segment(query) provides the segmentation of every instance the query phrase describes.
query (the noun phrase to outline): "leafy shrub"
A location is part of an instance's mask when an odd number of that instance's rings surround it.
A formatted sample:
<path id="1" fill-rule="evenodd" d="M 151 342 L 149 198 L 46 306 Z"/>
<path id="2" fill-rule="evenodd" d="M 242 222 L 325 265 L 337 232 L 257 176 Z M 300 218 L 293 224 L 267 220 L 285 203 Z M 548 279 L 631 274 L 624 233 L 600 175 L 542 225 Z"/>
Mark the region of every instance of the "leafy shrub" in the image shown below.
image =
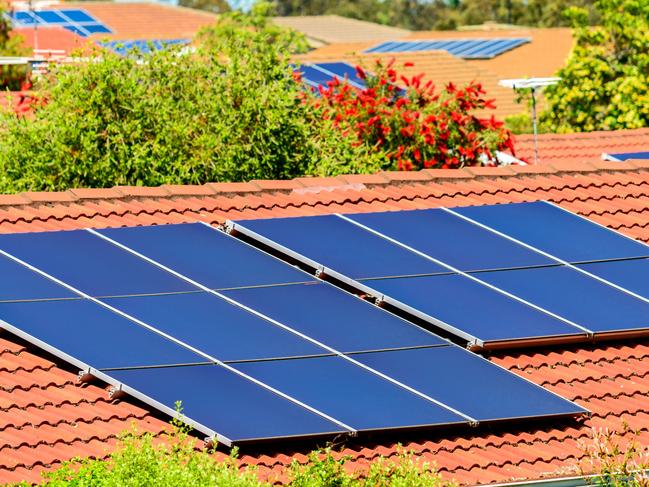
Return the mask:
<path id="1" fill-rule="evenodd" d="M 649 487 L 649 447 L 641 444 L 637 439 L 640 433 L 631 429 L 627 424 L 623 424 L 621 431 L 617 432 L 606 429 L 593 429 L 591 439 L 581 445 L 585 455 L 585 459 L 579 467 L 580 473 L 588 478 L 589 484 L 605 487 Z"/>
<path id="2" fill-rule="evenodd" d="M 423 74 L 408 78 L 398 75 L 391 62 L 384 66 L 379 60 L 375 67 L 375 74 L 369 75 L 361 67 L 357 67 L 358 77 L 365 79 L 368 87 L 362 90 L 354 89 L 349 84 L 333 81 L 327 89 L 320 89 L 316 96 L 306 97 L 311 105 L 322 113 L 323 118 L 330 121 L 345 136 L 352 135 L 355 140 L 354 145 L 382 156 L 381 165 L 385 168 L 396 166 L 400 171 L 425 168 L 454 168 L 472 165 L 481 165 L 493 159 L 495 151 L 507 148 L 514 151 L 510 132 L 503 127 L 503 123 L 494 119 L 480 118 L 475 115 L 476 110 L 494 108 L 493 101 L 484 98 L 485 93 L 480 84 L 473 82 L 465 87 L 457 87 L 450 83 L 438 94 L 432 81 L 422 82 Z M 406 94 L 394 85 L 398 78 L 407 87 Z"/>
<path id="3" fill-rule="evenodd" d="M 546 88 L 545 93 L 548 106 L 542 117 L 542 122 L 553 131 L 562 132 L 623 129 L 649 126 L 649 0 L 595 0 L 595 5 L 601 18 L 601 27 L 587 27 L 588 15 L 584 9 L 572 8 L 569 12 L 575 26 L 575 46 L 566 64 L 557 74 L 562 78 L 560 83 Z"/>
<path id="4" fill-rule="evenodd" d="M 362 159 L 357 150 L 319 120 L 313 112 L 298 99 L 302 88 L 293 81 L 288 59 L 292 51 L 302 49 L 303 37 L 275 27 L 258 10 L 249 15 L 237 12 L 222 16 L 217 24 L 201 34 L 197 52 L 183 54 L 177 49 L 154 53 L 142 60 L 134 56 L 123 58 L 108 52 L 85 64 L 59 66 L 39 87 L 48 103 L 34 107 L 32 116 L 16 118 L 11 112 L 0 115 L 0 191 L 59 190 L 82 186 L 103 187 L 122 184 L 137 185 L 157 185 L 167 183 L 201 183 L 209 181 L 237 181 L 257 178 L 282 179 L 304 175 L 317 160 L 333 170 L 339 162 L 352 166 Z"/>

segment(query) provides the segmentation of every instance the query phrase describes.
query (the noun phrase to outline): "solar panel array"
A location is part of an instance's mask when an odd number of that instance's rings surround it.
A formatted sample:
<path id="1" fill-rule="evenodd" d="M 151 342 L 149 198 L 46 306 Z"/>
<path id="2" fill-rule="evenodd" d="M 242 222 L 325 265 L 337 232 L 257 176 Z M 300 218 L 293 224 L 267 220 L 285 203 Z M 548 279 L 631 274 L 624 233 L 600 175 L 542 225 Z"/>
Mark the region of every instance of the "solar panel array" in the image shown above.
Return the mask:
<path id="1" fill-rule="evenodd" d="M 460 58 L 471 59 L 488 59 L 493 58 L 526 43 L 530 42 L 530 38 L 501 38 L 479 39 L 471 39 L 418 40 L 414 41 L 388 41 L 377 45 L 364 51 L 366 53 L 393 53 L 416 52 L 433 51 L 442 50 Z"/>
<path id="2" fill-rule="evenodd" d="M 111 33 L 112 31 L 105 25 L 83 10 L 77 9 L 47 9 L 43 10 L 19 10 L 11 12 L 7 14 L 15 27 L 61 27 L 83 37 L 87 37 L 92 34 Z"/>
<path id="3" fill-rule="evenodd" d="M 359 77 L 354 67 L 344 62 L 331 62 L 327 63 L 306 63 L 298 66 L 294 66 L 295 70 L 301 73 L 303 82 L 312 87 L 317 89 L 319 87 L 327 88 L 329 83 L 334 81 L 336 78 L 340 81 L 346 80 L 352 86 L 359 89 L 364 89 L 367 87 L 365 81 Z"/>
<path id="4" fill-rule="evenodd" d="M 108 49 L 122 56 L 125 56 L 131 54 L 140 54 L 144 55 L 149 54 L 155 51 L 160 51 L 172 46 L 180 46 L 189 44 L 190 40 L 188 39 L 169 39 L 159 40 L 123 40 L 101 41 L 97 43 L 100 46 Z"/>
<path id="5" fill-rule="evenodd" d="M 649 286 L 646 277 L 649 266 L 649 246 L 612 231 L 546 202 L 456 208 L 259 220 L 229 223 L 231 228 L 377 298 L 380 302 L 397 307 L 465 340 L 473 347 L 499 347 L 534 343 L 576 341 L 649 332 Z"/>
<path id="6" fill-rule="evenodd" d="M 586 410 L 523 379 L 419 327 L 207 225 L 187 224 L 165 226 L 0 235 L 0 325 L 9 331 L 79 367 L 84 373 L 93 375 L 171 415 L 177 400 L 182 401 L 184 420 L 203 433 L 227 445 L 278 438 L 311 437 L 381 430 L 394 430 L 550 416 L 573 416 Z"/>

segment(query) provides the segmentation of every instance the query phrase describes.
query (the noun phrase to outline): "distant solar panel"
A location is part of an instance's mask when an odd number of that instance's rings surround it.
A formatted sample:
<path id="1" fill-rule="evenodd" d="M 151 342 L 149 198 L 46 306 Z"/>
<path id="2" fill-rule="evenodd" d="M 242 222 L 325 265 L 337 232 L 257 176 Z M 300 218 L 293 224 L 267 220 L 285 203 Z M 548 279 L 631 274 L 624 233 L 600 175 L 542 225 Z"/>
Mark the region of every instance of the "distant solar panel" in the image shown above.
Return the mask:
<path id="1" fill-rule="evenodd" d="M 153 40 L 121 40 L 101 41 L 97 43 L 100 46 L 108 49 L 120 55 L 125 56 L 131 54 L 141 54 L 145 55 L 157 51 L 164 50 L 172 46 L 180 46 L 190 44 L 190 39 L 163 39 L 161 40 L 155 39 Z"/>
<path id="2" fill-rule="evenodd" d="M 416 52 L 440 50 L 444 50 L 455 56 L 467 59 L 485 59 L 492 58 L 526 43 L 530 42 L 530 38 L 503 38 L 477 39 L 454 39 L 436 40 L 404 41 L 388 41 L 377 45 L 364 51 L 366 53 L 385 53 Z"/>
<path id="3" fill-rule="evenodd" d="M 519 343 L 585 340 L 595 336 L 614 336 L 630 332 L 649 333 L 649 299 L 639 271 L 632 273 L 580 264 L 613 260 L 649 258 L 649 246 L 612 231 L 548 203 L 538 202 L 503 205 L 375 213 L 229 222 L 229 228 L 291 257 L 387 304 L 405 311 L 468 341 L 471 346 L 497 347 Z M 591 299 L 598 301 L 591 306 L 582 305 Z"/>
<path id="4" fill-rule="evenodd" d="M 641 151 L 637 152 L 615 153 L 607 154 L 603 154 L 602 159 L 614 162 L 621 162 L 635 159 L 640 160 L 644 160 L 649 159 L 649 151 Z"/>
<path id="5" fill-rule="evenodd" d="M 367 86 L 364 80 L 359 78 L 354 67 L 346 63 L 340 62 L 334 62 L 330 63 L 305 63 L 294 67 L 295 70 L 301 73 L 303 82 L 315 88 L 320 87 L 327 88 L 329 83 L 337 78 L 340 81 L 346 81 L 352 86 L 359 89 L 365 89 Z"/>
<path id="6" fill-rule="evenodd" d="M 419 376 L 405 374 L 407 356 L 391 352 L 420 350 L 417 356 L 443 357 L 433 351 L 458 347 L 327 283 L 315 281 L 306 274 L 226 234 L 199 223 L 170 226 L 4 235 L 0 237 L 0 266 L 5 281 L 17 283 L 14 287 L 0 284 L 0 326 L 130 394 L 171 415 L 176 401 L 182 400 L 184 419 L 198 430 L 228 445 L 261 440 L 474 423 L 480 420 L 464 410 L 471 408 L 466 397 L 447 385 L 465 382 L 476 367 L 475 358 L 467 352 L 447 354 L 453 365 L 445 368 L 447 383 L 436 390 L 435 374 Z M 472 409 L 487 421 L 584 413 L 584 409 L 521 380 L 482 360 L 478 367 L 498 388 L 484 389 L 482 400 L 495 411 L 500 403 L 504 413 L 498 416 L 486 407 Z M 525 399 L 518 407 L 510 405 L 515 394 Z M 384 359 L 372 367 L 369 362 L 381 354 Z M 390 375 L 403 374 L 404 381 Z M 526 406 L 534 397 L 534 408 Z"/>
<path id="7" fill-rule="evenodd" d="M 9 13 L 8 16 L 15 27 L 26 27 L 36 25 L 40 28 L 43 27 L 62 27 L 83 37 L 87 37 L 92 34 L 99 33 L 111 33 L 112 31 L 105 25 L 84 11 L 75 9 L 44 9 L 42 10 L 19 10 Z"/>

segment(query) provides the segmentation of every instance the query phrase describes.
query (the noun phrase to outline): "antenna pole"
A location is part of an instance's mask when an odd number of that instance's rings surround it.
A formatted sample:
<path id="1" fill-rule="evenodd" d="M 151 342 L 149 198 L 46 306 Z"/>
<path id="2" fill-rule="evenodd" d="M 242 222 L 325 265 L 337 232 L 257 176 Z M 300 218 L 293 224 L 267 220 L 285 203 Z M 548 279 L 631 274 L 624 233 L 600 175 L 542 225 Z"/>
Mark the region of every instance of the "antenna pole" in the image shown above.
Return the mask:
<path id="1" fill-rule="evenodd" d="M 536 101 L 535 94 L 536 88 L 532 86 L 531 90 L 532 100 L 532 111 L 533 123 L 534 145 L 534 164 L 537 165 L 538 163 L 538 133 L 537 122 Z"/>

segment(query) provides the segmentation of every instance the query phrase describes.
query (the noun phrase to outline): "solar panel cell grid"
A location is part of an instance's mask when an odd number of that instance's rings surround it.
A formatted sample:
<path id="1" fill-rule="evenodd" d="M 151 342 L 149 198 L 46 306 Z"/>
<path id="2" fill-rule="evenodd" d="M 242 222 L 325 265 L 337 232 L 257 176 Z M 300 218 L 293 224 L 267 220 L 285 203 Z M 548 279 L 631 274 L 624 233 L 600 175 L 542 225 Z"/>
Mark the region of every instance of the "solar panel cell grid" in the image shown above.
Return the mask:
<path id="1" fill-rule="evenodd" d="M 385 42 L 366 50 L 365 53 L 388 53 L 421 51 L 440 50 L 444 50 L 456 56 L 469 59 L 478 59 L 494 57 L 525 43 L 530 41 L 528 38 L 496 38 L 494 39 L 459 39 L 415 41 Z"/>

